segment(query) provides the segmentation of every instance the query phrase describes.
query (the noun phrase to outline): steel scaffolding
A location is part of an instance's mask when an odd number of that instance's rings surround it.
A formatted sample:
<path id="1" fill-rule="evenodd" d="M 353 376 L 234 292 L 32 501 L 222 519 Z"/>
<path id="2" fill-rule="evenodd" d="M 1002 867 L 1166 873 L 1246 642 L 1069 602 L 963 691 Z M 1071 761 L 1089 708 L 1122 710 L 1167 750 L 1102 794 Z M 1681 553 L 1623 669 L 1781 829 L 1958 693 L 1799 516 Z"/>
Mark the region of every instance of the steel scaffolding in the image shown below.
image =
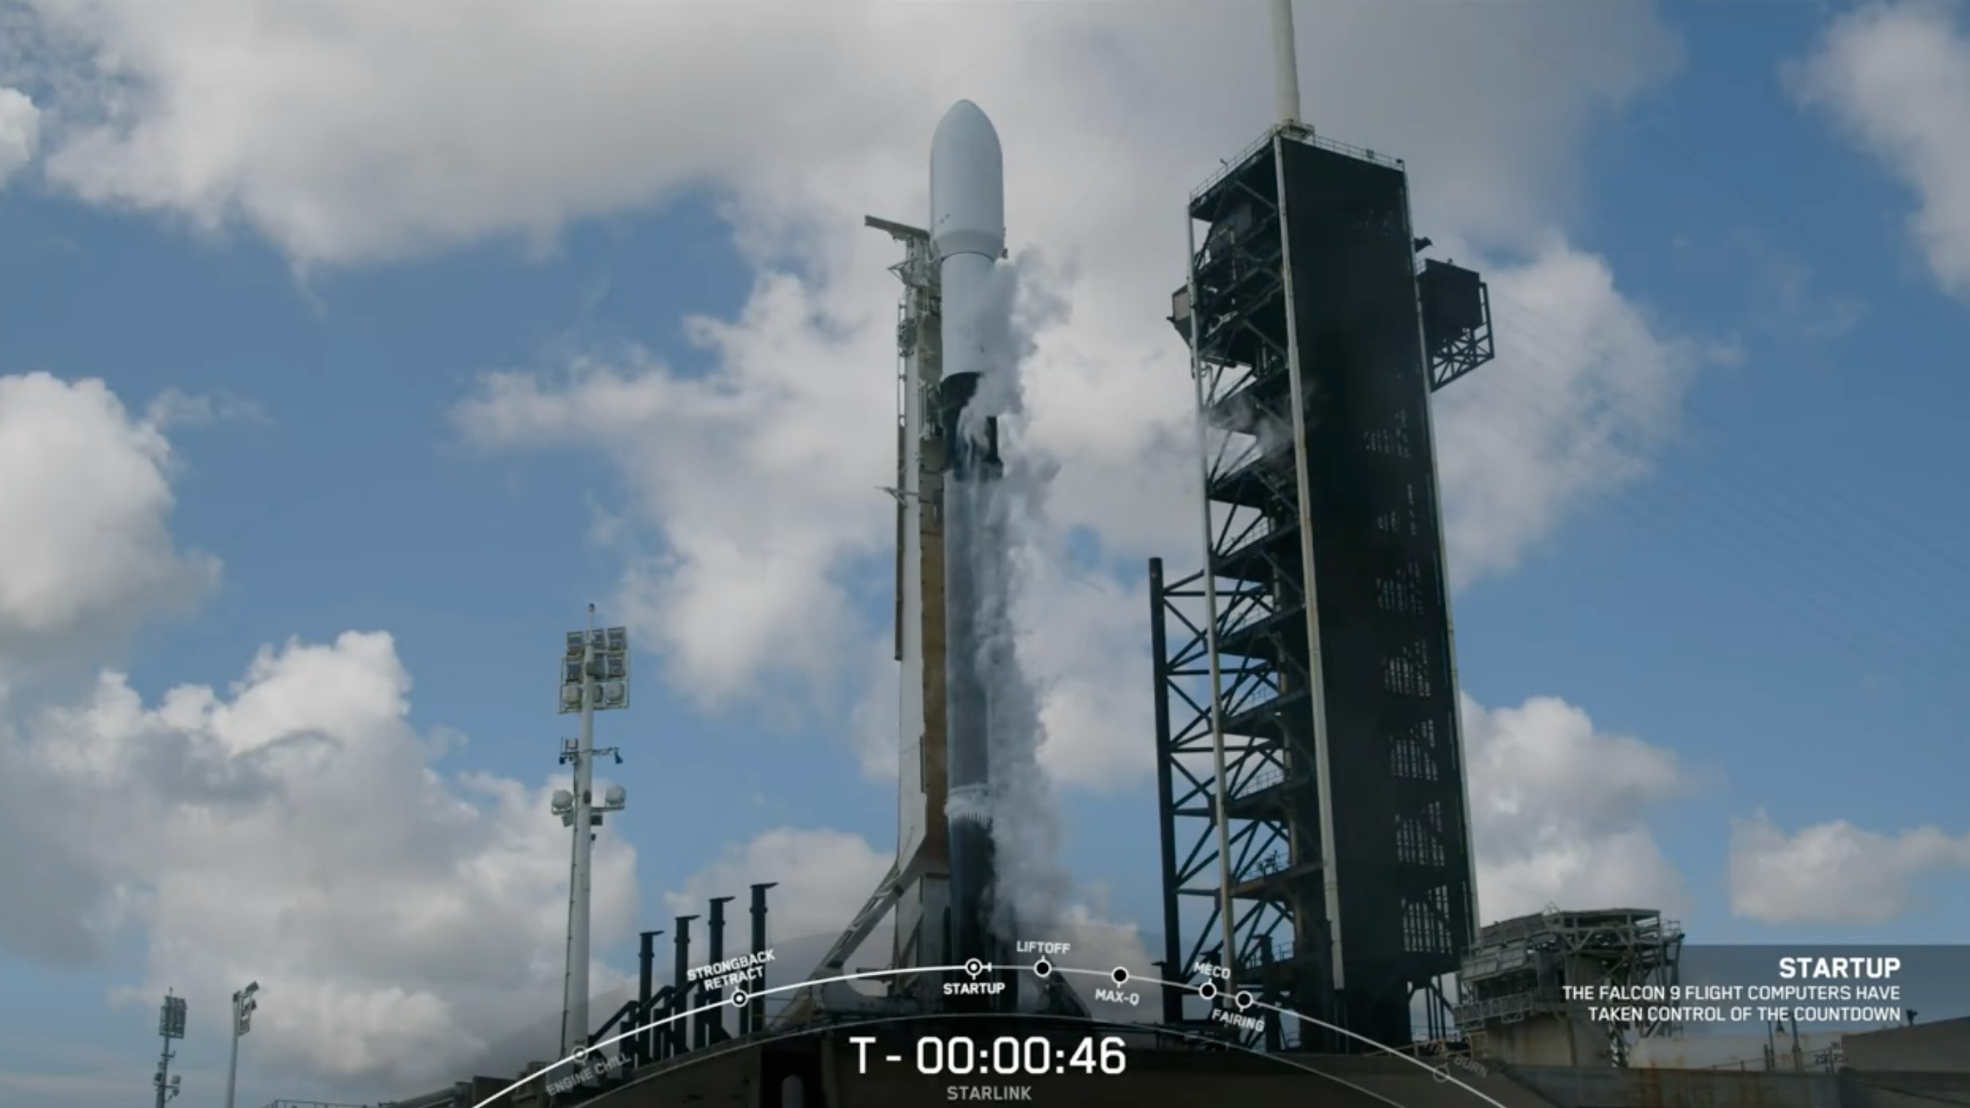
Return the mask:
<path id="1" fill-rule="evenodd" d="M 1402 163 L 1315 137 L 1308 128 L 1283 123 L 1190 199 L 1190 223 L 1209 226 L 1170 318 L 1190 347 L 1203 437 L 1205 570 L 1168 580 L 1160 559 L 1150 562 L 1167 961 L 1184 978 L 1201 962 L 1227 963 L 1237 988 L 1381 1041 L 1410 1042 L 1412 1001 L 1426 992 L 1432 1038 L 1455 1030 L 1440 987 L 1474 937 L 1476 910 L 1428 395 L 1492 357 L 1487 293 L 1476 273 L 1434 260 L 1417 269 Z M 1245 1039 L 1297 1046 L 1295 1028 L 1271 1025 Z M 1203 1011 L 1166 995 L 1165 1019 L 1180 1022 Z M 1344 1037 L 1322 1048 L 1354 1048 Z"/>

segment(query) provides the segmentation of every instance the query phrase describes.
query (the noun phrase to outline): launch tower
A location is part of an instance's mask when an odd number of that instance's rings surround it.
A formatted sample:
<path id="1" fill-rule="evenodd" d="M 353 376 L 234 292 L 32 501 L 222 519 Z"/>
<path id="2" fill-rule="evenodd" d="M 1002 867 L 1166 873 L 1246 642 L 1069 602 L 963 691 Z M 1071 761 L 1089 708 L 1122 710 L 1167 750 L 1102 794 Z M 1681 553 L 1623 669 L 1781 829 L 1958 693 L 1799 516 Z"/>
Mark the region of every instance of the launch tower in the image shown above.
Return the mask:
<path id="1" fill-rule="evenodd" d="M 1226 965 L 1241 988 L 1388 1045 L 1412 1041 L 1412 1003 L 1429 995 L 1432 1027 L 1449 1034 L 1448 1009 L 1438 985 L 1474 940 L 1477 915 L 1429 394 L 1491 358 L 1488 293 L 1476 272 L 1418 256 L 1402 162 L 1325 140 L 1294 120 L 1296 102 L 1281 123 L 1189 198 L 1190 271 L 1170 319 L 1190 348 L 1203 434 L 1205 569 L 1166 581 L 1160 559 L 1150 563 L 1167 962 L 1186 975 L 1201 961 Z M 1354 1042 L 1271 1025 L 1269 1044 L 1359 1050 Z M 1196 1018 L 1180 995 L 1165 997 L 1165 1019 Z"/>

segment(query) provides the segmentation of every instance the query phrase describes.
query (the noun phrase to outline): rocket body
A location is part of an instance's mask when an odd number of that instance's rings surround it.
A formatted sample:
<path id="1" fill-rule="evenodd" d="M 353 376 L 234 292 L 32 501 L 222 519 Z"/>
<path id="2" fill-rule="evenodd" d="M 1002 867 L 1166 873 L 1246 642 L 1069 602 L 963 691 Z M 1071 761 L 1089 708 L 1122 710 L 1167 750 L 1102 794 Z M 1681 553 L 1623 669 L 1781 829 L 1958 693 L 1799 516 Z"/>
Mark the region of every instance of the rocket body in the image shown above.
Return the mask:
<path id="1" fill-rule="evenodd" d="M 950 857 L 950 950 L 955 961 L 993 960 L 989 926 L 993 863 L 988 735 L 990 696 L 980 625 L 985 545 L 996 540 L 991 522 L 991 485 L 1001 473 L 995 420 L 965 417 L 995 346 L 990 316 L 994 275 L 1005 244 L 1002 151 L 992 123 L 975 104 L 961 100 L 949 110 L 937 128 L 931 154 L 931 235 L 940 273 L 943 378 L 937 398 L 946 465 L 942 484 L 948 792 L 945 806 Z"/>

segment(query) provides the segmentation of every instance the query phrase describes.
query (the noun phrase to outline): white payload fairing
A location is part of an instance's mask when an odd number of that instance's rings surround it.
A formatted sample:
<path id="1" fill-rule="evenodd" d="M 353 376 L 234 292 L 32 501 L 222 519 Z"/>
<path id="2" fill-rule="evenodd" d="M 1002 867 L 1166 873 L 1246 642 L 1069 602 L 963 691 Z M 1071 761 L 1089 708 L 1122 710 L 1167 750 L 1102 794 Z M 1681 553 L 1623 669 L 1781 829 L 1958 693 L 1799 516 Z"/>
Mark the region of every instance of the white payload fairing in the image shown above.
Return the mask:
<path id="1" fill-rule="evenodd" d="M 985 306 L 995 266 L 1005 253 L 1004 188 L 1002 152 L 998 136 L 988 117 L 973 103 L 964 99 L 948 110 L 934 134 L 930 164 L 931 238 L 939 268 L 942 305 L 942 371 L 944 379 L 986 372 Z"/>

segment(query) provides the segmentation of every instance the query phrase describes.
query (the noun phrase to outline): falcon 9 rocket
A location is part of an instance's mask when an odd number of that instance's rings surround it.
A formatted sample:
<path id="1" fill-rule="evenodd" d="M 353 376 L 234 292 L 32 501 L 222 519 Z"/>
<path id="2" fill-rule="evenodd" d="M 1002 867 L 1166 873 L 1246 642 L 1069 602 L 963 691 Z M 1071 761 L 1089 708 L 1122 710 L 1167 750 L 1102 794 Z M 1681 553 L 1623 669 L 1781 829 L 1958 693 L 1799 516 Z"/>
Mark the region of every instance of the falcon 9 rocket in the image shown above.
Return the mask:
<path id="1" fill-rule="evenodd" d="M 1005 247 L 1003 169 L 1000 141 L 988 117 L 971 101 L 959 101 L 945 114 L 933 138 L 930 169 L 931 237 L 940 273 L 943 377 L 938 394 L 945 463 L 941 508 L 945 555 L 944 580 L 947 795 L 945 807 L 950 867 L 951 952 L 955 961 L 992 959 L 988 930 L 993 861 L 987 732 L 989 700 L 979 628 L 983 542 L 989 542 L 985 515 L 1000 472 L 996 420 L 964 417 L 993 355 L 993 280 Z"/>

